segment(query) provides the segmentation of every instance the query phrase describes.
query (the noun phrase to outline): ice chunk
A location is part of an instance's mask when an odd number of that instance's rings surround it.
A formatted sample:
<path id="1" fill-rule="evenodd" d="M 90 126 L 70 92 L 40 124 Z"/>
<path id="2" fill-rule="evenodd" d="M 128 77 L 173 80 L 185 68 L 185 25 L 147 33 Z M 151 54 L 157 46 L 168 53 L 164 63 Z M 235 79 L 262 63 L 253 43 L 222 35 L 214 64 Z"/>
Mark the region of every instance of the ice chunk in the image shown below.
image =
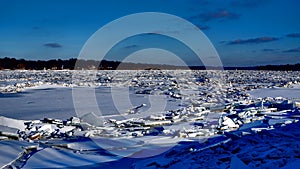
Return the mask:
<path id="1" fill-rule="evenodd" d="M 59 130 L 61 133 L 65 133 L 70 132 L 75 129 L 77 128 L 74 126 L 65 126 Z"/>
<path id="2" fill-rule="evenodd" d="M 41 132 L 52 133 L 57 129 L 59 129 L 55 126 L 57 125 L 49 124 L 45 124 L 43 125 L 37 130 Z"/>
<path id="3" fill-rule="evenodd" d="M 231 118 L 225 117 L 224 118 L 224 122 L 223 120 L 222 124 L 231 128 L 239 127 L 238 126 L 238 125 L 234 123 L 234 122 Z"/>
<path id="4" fill-rule="evenodd" d="M 80 119 L 77 117 L 71 117 L 70 120 L 72 125 L 75 125 L 80 124 Z"/>
<path id="5" fill-rule="evenodd" d="M 4 116 L 0 116 L 0 125 L 5 126 L 12 128 L 14 128 L 24 131 L 22 130 L 26 130 L 25 129 L 26 125 L 25 127 L 24 122 L 23 120 L 19 120 L 5 117 Z"/>
<path id="6" fill-rule="evenodd" d="M 95 114 L 94 112 L 90 112 L 92 113 L 88 113 L 82 116 L 81 119 L 82 121 L 90 124 L 94 126 L 103 126 L 103 119 Z"/>

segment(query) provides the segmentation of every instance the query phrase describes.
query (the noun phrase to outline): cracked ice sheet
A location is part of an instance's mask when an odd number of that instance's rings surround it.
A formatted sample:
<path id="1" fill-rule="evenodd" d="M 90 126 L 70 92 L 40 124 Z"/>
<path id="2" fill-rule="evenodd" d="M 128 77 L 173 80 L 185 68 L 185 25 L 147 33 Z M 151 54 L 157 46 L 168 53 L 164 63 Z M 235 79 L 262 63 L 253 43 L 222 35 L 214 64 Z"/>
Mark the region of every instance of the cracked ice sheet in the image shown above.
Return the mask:
<path id="1" fill-rule="evenodd" d="M 63 142 L 65 141 L 57 142 L 54 141 L 52 144 L 58 144 L 62 145 L 67 144 L 67 147 L 73 150 L 79 150 L 90 151 L 97 150 L 106 151 L 109 153 L 123 157 L 127 157 L 138 158 L 155 155 L 162 153 L 176 145 L 181 141 L 186 141 L 190 139 L 182 138 L 177 138 L 162 136 L 144 136 L 146 137 L 130 138 L 131 137 L 125 138 L 115 138 L 93 137 L 88 139 L 84 141 L 76 142 L 77 141 L 71 142 Z"/>
<path id="2" fill-rule="evenodd" d="M 189 139 L 183 138 L 178 138 L 163 136 L 147 136 L 143 137 L 123 139 L 114 139 L 112 140 L 121 143 L 118 141 L 121 141 L 124 148 L 123 150 L 119 149 L 117 151 L 114 147 L 111 152 L 125 157 L 134 158 L 142 158 L 154 156 L 159 155 L 167 151 L 172 148 L 176 145 L 181 141 L 190 141 Z M 120 147 L 120 144 L 119 146 L 116 147 Z"/>
<path id="3" fill-rule="evenodd" d="M 177 144 L 177 142 L 188 139 L 180 138 L 165 137 L 157 136 L 145 136 L 147 137 L 135 138 L 130 137 L 126 138 L 115 138 L 95 137 L 87 138 L 79 140 L 48 140 L 47 145 L 60 149 L 64 149 L 70 151 L 80 151 L 77 153 L 86 154 L 98 154 L 108 156 L 112 156 L 108 154 L 116 155 L 122 157 L 130 157 L 137 156 L 136 153 L 140 154 L 141 152 L 160 153 L 161 149 L 164 148 L 168 149 L 172 147 Z"/>
<path id="4" fill-rule="evenodd" d="M 67 144 L 70 150 L 64 149 L 50 148 L 46 148 L 34 154 L 27 162 L 23 168 L 51 168 L 70 167 L 83 166 L 94 165 L 106 162 L 115 161 L 120 159 L 124 157 L 139 158 L 147 157 L 153 155 L 157 155 L 162 153 L 173 147 L 178 142 L 184 140 L 188 140 L 180 138 L 176 139 L 169 137 L 168 138 L 164 137 L 148 137 L 136 139 L 114 139 L 95 137 L 95 138 L 88 140 L 77 142 L 57 141 L 52 141 L 52 145 L 62 145 Z M 105 155 L 93 154 L 94 150 L 100 149 L 103 148 L 109 152 L 118 156 L 109 155 Z M 82 150 L 78 153 L 74 153 L 73 149 L 74 150 Z M 175 144 L 170 144 L 171 141 Z M 90 150 L 91 154 L 88 153 Z M 83 152 L 83 154 L 79 153 Z"/>
<path id="5" fill-rule="evenodd" d="M 24 122 L 23 120 L 19 120 L 5 117 L 1 116 L 0 117 L 0 124 L 1 126 L 5 126 L 9 128 L 13 128 L 21 130 L 25 130 L 25 129 L 26 125 L 25 127 Z"/>
<path id="6" fill-rule="evenodd" d="M 122 157 L 112 156 L 105 156 L 86 154 L 82 154 L 74 153 L 73 151 L 56 149 L 50 148 L 46 148 L 34 154 L 27 162 L 23 168 L 25 169 L 40 168 L 54 168 L 73 167 L 80 166 L 93 165 L 105 162 L 114 161 L 119 159 Z"/>
<path id="7" fill-rule="evenodd" d="M 21 152 L 23 152 L 23 147 L 35 145 L 37 145 L 32 143 L 20 141 L 9 140 L 11 141 L 0 141 L 0 168 L 7 164 L 16 159 Z"/>

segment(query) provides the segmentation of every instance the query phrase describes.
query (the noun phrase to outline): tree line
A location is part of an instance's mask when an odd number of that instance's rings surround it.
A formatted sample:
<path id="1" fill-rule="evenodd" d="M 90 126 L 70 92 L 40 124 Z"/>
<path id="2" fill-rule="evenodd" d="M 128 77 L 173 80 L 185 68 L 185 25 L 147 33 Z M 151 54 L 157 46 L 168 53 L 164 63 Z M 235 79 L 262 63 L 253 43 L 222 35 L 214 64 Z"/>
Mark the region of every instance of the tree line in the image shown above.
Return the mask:
<path id="1" fill-rule="evenodd" d="M 156 69 L 189 69 L 196 70 L 215 69 L 219 69 L 214 67 L 194 66 L 178 66 L 161 64 L 154 64 L 134 63 L 115 61 L 110 61 L 104 60 L 100 61 L 92 60 L 80 60 L 73 58 L 65 60 L 58 59 L 46 60 L 30 60 L 11 58 L 6 57 L 4 58 L 0 58 L 0 70 L 8 69 L 13 70 L 21 69 L 26 70 L 61 70 L 65 69 L 74 70 L 88 69 L 99 70 L 136 70 L 141 69 L 145 70 Z M 250 67 L 225 67 L 222 69 L 229 70 L 275 70 L 296 71 L 300 71 L 300 63 L 297 64 L 275 65 L 256 66 Z"/>

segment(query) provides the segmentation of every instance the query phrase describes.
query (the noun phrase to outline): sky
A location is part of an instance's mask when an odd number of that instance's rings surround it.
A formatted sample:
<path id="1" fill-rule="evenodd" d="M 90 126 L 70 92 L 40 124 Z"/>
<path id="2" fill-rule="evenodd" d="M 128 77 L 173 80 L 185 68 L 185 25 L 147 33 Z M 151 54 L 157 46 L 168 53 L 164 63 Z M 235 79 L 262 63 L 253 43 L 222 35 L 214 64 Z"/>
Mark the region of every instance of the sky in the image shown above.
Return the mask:
<path id="1" fill-rule="evenodd" d="M 245 66 L 289 64 L 300 63 L 300 0 L 294 0 L 188 0 L 98 0 L 73 1 L 61 0 L 0 0 L 0 57 L 12 57 L 20 59 L 37 60 L 62 59 L 77 58 L 85 43 L 94 33 L 105 25 L 121 17 L 135 13 L 148 12 L 160 12 L 174 15 L 182 18 L 195 25 L 204 33 L 214 46 L 224 66 Z M 179 58 L 172 52 L 180 49 L 185 50 L 186 46 L 179 48 L 177 43 L 164 36 L 158 37 L 154 34 L 144 34 L 125 39 L 110 51 L 111 55 L 107 60 L 124 60 L 119 55 L 129 54 L 125 61 L 151 63 L 158 62 L 179 64 L 183 61 L 187 64 L 199 64 L 190 59 L 189 52 L 183 52 Z M 169 46 L 168 51 L 158 45 Z M 104 42 L 110 36 L 109 34 L 103 38 Z M 158 48 L 149 52 L 152 46 Z M 131 29 L 130 25 L 122 30 Z M 142 24 L 135 27 L 142 27 L 147 25 Z"/>

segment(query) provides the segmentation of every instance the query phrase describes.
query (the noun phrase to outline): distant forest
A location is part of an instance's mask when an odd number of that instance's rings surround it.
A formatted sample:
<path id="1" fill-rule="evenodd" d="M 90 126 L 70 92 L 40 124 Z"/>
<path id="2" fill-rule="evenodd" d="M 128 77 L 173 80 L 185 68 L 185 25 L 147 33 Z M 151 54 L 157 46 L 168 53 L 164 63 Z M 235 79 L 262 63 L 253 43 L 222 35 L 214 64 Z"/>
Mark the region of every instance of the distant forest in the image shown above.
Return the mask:
<path id="1" fill-rule="evenodd" d="M 43 69 L 60 70 L 66 69 L 75 70 L 87 69 L 110 70 L 139 70 L 162 69 L 190 69 L 195 70 L 216 69 L 220 69 L 215 67 L 193 66 L 188 67 L 184 66 L 165 65 L 157 64 L 132 63 L 127 62 L 111 61 L 102 60 L 101 62 L 93 60 L 78 60 L 73 58 L 66 60 L 56 59 L 44 61 L 45 60 L 36 60 L 38 61 L 31 60 L 19 59 L 4 57 L 6 58 L 0 58 L 0 70 L 8 69 L 13 70 L 21 69 L 26 70 L 45 70 Z M 300 71 L 300 63 L 291 65 L 290 64 L 284 65 L 270 65 L 247 67 L 225 67 L 222 69 L 229 70 L 236 70 L 234 69 L 243 70 L 275 70 L 296 71 Z"/>

